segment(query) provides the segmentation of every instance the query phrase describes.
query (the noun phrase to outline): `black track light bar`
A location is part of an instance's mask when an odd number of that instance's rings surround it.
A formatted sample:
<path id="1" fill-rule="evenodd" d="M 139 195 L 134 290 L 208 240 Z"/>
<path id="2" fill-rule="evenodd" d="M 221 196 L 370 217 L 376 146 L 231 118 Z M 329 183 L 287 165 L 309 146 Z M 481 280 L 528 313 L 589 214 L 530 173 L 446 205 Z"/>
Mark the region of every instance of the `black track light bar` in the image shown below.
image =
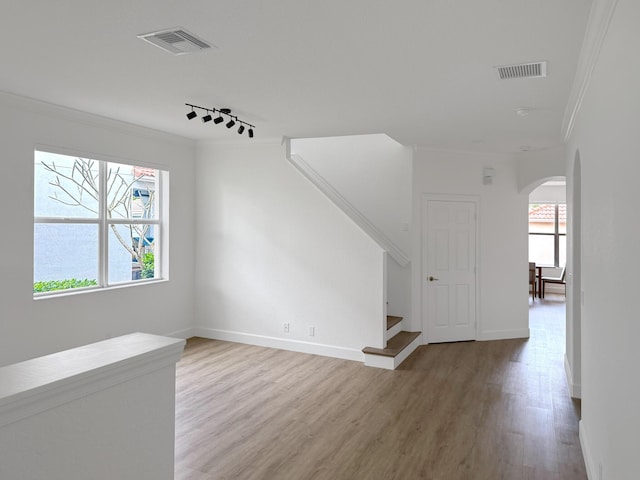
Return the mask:
<path id="1" fill-rule="evenodd" d="M 231 109 L 227 108 L 212 108 L 202 107 L 197 105 L 186 103 L 185 105 L 191 108 L 191 111 L 187 113 L 187 117 L 190 121 L 197 116 L 196 109 L 204 111 L 205 115 L 201 117 L 203 124 L 213 120 L 213 124 L 221 124 L 224 120 L 223 114 L 228 117 L 228 121 L 226 124 L 227 128 L 231 128 L 239 122 L 238 134 L 242 135 L 247 128 L 248 130 L 248 136 L 253 139 L 255 126 L 239 119 L 237 116 L 231 114 Z M 214 117 L 217 112 L 218 116 L 214 118 Z"/>

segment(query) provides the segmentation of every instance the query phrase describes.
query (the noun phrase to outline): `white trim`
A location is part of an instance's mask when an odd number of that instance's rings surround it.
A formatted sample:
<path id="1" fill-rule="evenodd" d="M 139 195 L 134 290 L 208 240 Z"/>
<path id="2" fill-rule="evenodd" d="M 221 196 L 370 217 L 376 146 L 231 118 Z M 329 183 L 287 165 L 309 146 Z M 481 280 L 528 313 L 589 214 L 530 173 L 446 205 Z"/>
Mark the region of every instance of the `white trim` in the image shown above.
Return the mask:
<path id="1" fill-rule="evenodd" d="M 266 336 L 204 327 L 195 327 L 193 330 L 195 336 L 206 338 L 253 345 L 311 354 L 319 355 L 361 362 L 365 361 L 361 350 L 337 346 L 294 340 Z"/>
<path id="2" fill-rule="evenodd" d="M 530 331 L 528 327 L 523 329 L 499 330 L 482 331 L 478 336 L 477 340 L 481 341 L 504 340 L 509 339 L 530 338 Z"/>
<path id="3" fill-rule="evenodd" d="M 383 249 L 387 252 L 403 267 L 407 266 L 411 262 L 406 253 L 373 224 L 354 206 L 346 199 L 323 177 L 316 171 L 299 155 L 290 153 L 289 139 L 287 141 L 287 159 L 297 170 L 324 194 L 368 235 Z"/>
<path id="4" fill-rule="evenodd" d="M 54 118 L 56 121 L 65 120 L 126 135 L 133 137 L 160 140 L 195 148 L 196 144 L 195 140 L 187 138 L 174 134 L 106 117 L 83 111 L 4 91 L 0 91 L 0 102 L 7 106 Z"/>
<path id="5" fill-rule="evenodd" d="M 575 121 L 585 95 L 588 89 L 593 71 L 598 60 L 600 52 L 605 40 L 618 0 L 595 0 L 592 6 L 575 76 L 562 123 L 563 138 L 567 141 L 571 136 Z"/>
<path id="6" fill-rule="evenodd" d="M 597 477 L 597 472 L 594 470 L 595 466 L 589 445 L 587 435 L 586 428 L 583 420 L 579 420 L 579 437 L 587 474 L 589 480 L 602 480 Z"/>
<path id="7" fill-rule="evenodd" d="M 581 388 L 580 384 L 574 384 L 574 381 L 572 373 L 571 366 L 567 357 L 565 353 L 564 360 L 564 365 L 567 383 L 569 388 L 570 393 L 570 397 L 580 399 L 581 397 Z"/>

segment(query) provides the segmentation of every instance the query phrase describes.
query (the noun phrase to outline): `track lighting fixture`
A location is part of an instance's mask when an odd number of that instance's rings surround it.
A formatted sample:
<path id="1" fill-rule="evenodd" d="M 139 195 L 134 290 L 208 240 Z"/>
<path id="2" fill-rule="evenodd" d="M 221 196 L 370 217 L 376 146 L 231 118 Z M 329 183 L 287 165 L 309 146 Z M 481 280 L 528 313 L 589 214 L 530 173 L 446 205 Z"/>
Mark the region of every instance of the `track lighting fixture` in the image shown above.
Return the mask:
<path id="1" fill-rule="evenodd" d="M 228 122 L 225 124 L 227 128 L 231 128 L 239 122 L 240 125 L 237 131 L 241 136 L 248 127 L 248 134 L 249 138 L 254 138 L 254 130 L 255 126 L 241 120 L 236 116 L 231 114 L 231 110 L 227 108 L 207 108 L 187 103 L 186 106 L 191 107 L 191 111 L 187 113 L 186 117 L 190 120 L 198 116 L 194 109 L 204 110 L 207 113 L 201 118 L 203 123 L 207 123 L 213 120 L 213 124 L 219 124 L 225 121 L 224 115 L 228 116 Z M 214 118 L 216 112 L 218 116 Z"/>

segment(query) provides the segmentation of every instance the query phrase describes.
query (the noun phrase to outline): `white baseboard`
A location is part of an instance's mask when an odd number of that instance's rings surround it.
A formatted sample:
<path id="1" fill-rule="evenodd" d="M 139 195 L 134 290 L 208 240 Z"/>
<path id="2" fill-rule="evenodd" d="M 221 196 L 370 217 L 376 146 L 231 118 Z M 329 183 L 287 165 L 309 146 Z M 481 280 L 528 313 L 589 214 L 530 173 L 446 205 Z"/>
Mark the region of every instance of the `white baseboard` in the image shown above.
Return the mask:
<path id="1" fill-rule="evenodd" d="M 575 384 L 573 380 L 572 370 L 567 357 L 565 354 L 564 359 L 564 364 L 566 377 L 568 386 L 570 391 L 570 397 L 575 398 L 581 399 L 581 388 L 579 384 Z"/>
<path id="2" fill-rule="evenodd" d="M 530 338 L 530 331 L 528 327 L 523 329 L 505 330 L 499 330 L 485 331 L 480 333 L 477 340 L 481 341 L 502 340 L 509 339 L 526 338 Z"/>
<path id="3" fill-rule="evenodd" d="M 206 338 L 253 345 L 318 355 L 355 361 L 364 362 L 364 355 L 361 350 L 329 345 L 259 335 L 216 329 L 205 327 L 194 327 L 194 336 Z"/>
<path id="4" fill-rule="evenodd" d="M 180 330 L 165 334 L 164 336 L 176 338 L 187 339 L 196 336 L 195 333 L 195 328 L 191 327 L 189 328 Z"/>
<path id="5" fill-rule="evenodd" d="M 580 419 L 579 426 L 579 437 L 587 474 L 589 480 L 600 480 L 597 475 L 598 473 L 596 469 L 597 466 L 594 462 L 589 445 L 588 440 L 586 429 L 584 422 Z"/>

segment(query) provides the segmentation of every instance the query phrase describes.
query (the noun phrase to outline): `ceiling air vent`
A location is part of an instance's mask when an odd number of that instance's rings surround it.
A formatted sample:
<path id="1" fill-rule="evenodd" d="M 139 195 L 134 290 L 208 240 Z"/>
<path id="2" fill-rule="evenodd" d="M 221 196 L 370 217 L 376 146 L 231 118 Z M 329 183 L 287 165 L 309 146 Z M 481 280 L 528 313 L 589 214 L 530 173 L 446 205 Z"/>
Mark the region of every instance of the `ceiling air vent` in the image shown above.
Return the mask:
<path id="1" fill-rule="evenodd" d="M 176 28 L 138 35 L 139 38 L 148 42 L 174 55 L 183 55 L 211 48 L 212 46 L 194 35 L 179 27 Z"/>
<path id="2" fill-rule="evenodd" d="M 494 67 L 496 70 L 500 79 L 533 78 L 546 77 L 547 64 L 546 60 L 541 62 L 537 62 L 511 65 L 506 65 Z"/>

